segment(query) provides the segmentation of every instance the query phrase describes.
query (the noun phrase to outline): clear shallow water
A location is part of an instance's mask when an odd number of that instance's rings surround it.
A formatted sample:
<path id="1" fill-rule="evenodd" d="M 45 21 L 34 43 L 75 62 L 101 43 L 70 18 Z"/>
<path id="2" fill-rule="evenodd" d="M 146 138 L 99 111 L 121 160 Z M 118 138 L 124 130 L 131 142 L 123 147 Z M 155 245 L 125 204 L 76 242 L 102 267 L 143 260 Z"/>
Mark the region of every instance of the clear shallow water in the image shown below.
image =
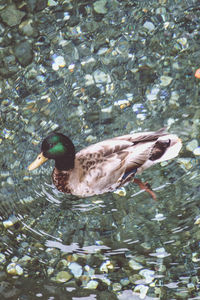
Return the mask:
<path id="1" fill-rule="evenodd" d="M 16 69 L 14 74 L 1 75 L 1 121 L 2 133 L 0 143 L 1 158 L 0 247 L 0 294 L 3 299 L 131 299 L 199 299 L 199 194 L 199 155 L 195 155 L 199 145 L 199 82 L 193 75 L 198 66 L 198 52 L 199 12 L 196 1 L 159 2 L 125 2 L 101 2 L 99 9 L 96 2 L 88 3 L 80 2 L 75 5 L 69 1 L 48 6 L 44 11 L 35 7 L 29 18 L 26 6 L 11 8 L 15 11 L 24 11 L 26 17 L 33 20 L 32 27 L 40 32 L 36 34 L 19 33 L 25 26 L 20 19 L 15 27 L 2 22 L 5 61 L 15 59 Z M 83 199 L 67 196 L 56 191 L 51 182 L 52 162 L 31 173 L 27 172 L 27 166 L 38 154 L 40 141 L 50 132 L 56 129 L 70 136 L 78 150 L 94 142 L 133 131 L 158 129 L 167 125 L 170 131 L 178 134 L 183 141 L 183 149 L 178 158 L 166 164 L 158 165 L 142 174 L 142 179 L 149 182 L 157 194 L 158 202 L 153 200 L 133 184 L 128 185 L 124 197 L 114 193 Z M 31 62 L 21 68 L 18 62 L 20 57 L 7 57 L 6 48 L 15 49 L 15 45 L 25 38 L 31 43 L 34 55 Z M 13 45 L 8 44 L 7 27 L 12 35 Z"/>

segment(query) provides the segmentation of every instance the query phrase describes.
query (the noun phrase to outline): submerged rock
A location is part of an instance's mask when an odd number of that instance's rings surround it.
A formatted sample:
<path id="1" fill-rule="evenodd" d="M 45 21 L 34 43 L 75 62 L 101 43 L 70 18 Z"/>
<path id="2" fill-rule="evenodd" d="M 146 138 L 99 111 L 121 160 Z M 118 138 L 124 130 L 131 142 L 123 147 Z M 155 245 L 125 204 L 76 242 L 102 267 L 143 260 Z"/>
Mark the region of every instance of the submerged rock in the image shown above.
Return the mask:
<path id="1" fill-rule="evenodd" d="M 122 285 L 121 284 L 116 282 L 117 283 L 115 283 L 112 285 L 113 291 L 120 291 L 122 289 Z"/>
<path id="2" fill-rule="evenodd" d="M 81 276 L 83 271 L 82 267 L 77 263 L 74 262 L 70 264 L 69 267 L 69 268 L 74 276 L 75 277 L 77 278 Z"/>
<path id="3" fill-rule="evenodd" d="M 198 146 L 198 141 L 195 139 L 191 140 L 186 146 L 186 149 L 189 151 L 193 152 Z"/>
<path id="4" fill-rule="evenodd" d="M 106 5 L 107 1 L 108 0 L 100 0 L 95 2 L 93 3 L 95 4 L 93 4 L 95 12 L 99 14 L 105 14 L 107 13 L 107 9 L 105 5 Z"/>
<path id="5" fill-rule="evenodd" d="M 133 259 L 132 258 L 129 262 L 129 265 L 131 269 L 135 270 L 139 270 L 143 268 L 143 266 L 139 263 L 137 262 Z"/>
<path id="6" fill-rule="evenodd" d="M 194 149 L 193 152 L 194 155 L 199 156 L 200 154 L 200 147 L 198 147 Z"/>
<path id="7" fill-rule="evenodd" d="M 14 263 L 10 263 L 7 267 L 7 273 L 11 275 L 21 275 L 23 274 L 23 270 L 21 266 L 16 263 L 12 262 Z"/>
<path id="8" fill-rule="evenodd" d="M 155 26 L 152 22 L 148 21 L 146 21 L 143 25 L 143 27 L 150 31 L 151 31 L 155 30 Z"/>
<path id="9" fill-rule="evenodd" d="M 23 34 L 29 37 L 30 36 L 37 36 L 38 33 L 34 26 L 33 21 L 30 19 L 24 21 L 19 25 L 19 29 L 22 33 Z"/>
<path id="10" fill-rule="evenodd" d="M 28 65 L 32 62 L 33 56 L 32 46 L 29 42 L 25 41 L 26 42 L 22 42 L 17 45 L 14 50 L 15 56 L 21 65 L 24 67 Z"/>
<path id="11" fill-rule="evenodd" d="M 160 77 L 160 85 L 163 86 L 167 86 L 171 84 L 173 78 L 169 76 L 164 76 L 164 75 Z"/>
<path id="12" fill-rule="evenodd" d="M 154 278 L 155 274 L 155 271 L 153 271 L 148 269 L 144 269 L 140 271 L 139 274 L 145 278 L 145 283 L 148 284 L 150 283 L 154 280 L 155 276 Z"/>
<path id="13" fill-rule="evenodd" d="M 70 272 L 65 271 L 61 271 L 57 274 L 56 279 L 56 281 L 59 282 L 66 282 L 68 281 L 73 277 L 72 274 L 68 273 Z"/>
<path id="14" fill-rule="evenodd" d="M 1 265 L 6 263 L 6 256 L 2 253 L 0 253 L 0 263 Z"/>
<path id="15" fill-rule="evenodd" d="M 96 70 L 93 74 L 95 82 L 100 84 L 105 83 L 110 83 L 111 81 L 110 75 L 105 73 L 104 72 L 100 70 Z"/>
<path id="16" fill-rule="evenodd" d="M 15 215 L 11 215 L 7 220 L 3 221 L 3 224 L 6 229 L 10 228 L 11 227 L 18 222 L 18 220 Z"/>
<path id="17" fill-rule="evenodd" d="M 22 19 L 25 15 L 25 12 L 23 12 L 19 10 L 17 10 L 16 6 L 13 4 L 12 4 L 8 6 L 0 13 L 0 15 L 3 21 L 4 22 L 8 25 L 12 27 L 12 26 L 16 26 L 16 25 L 20 24 L 20 23 Z"/>
<path id="18" fill-rule="evenodd" d="M 139 293 L 139 298 L 141 299 L 145 299 L 146 295 L 148 291 L 149 287 L 144 285 L 138 285 L 134 288 L 134 292 Z"/>
<path id="19" fill-rule="evenodd" d="M 85 288 L 90 289 L 96 289 L 98 285 L 98 281 L 94 280 L 90 280 L 92 281 L 89 281 L 85 287 Z"/>

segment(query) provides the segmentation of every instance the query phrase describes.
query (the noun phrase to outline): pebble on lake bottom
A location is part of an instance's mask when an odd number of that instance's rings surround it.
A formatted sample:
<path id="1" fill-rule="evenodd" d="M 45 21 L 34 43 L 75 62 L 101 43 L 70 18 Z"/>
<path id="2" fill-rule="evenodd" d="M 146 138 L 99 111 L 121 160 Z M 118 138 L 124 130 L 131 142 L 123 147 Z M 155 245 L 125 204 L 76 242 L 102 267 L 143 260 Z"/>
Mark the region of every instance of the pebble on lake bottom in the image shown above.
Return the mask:
<path id="1" fill-rule="evenodd" d="M 125 197 L 126 195 L 126 189 L 123 187 L 119 188 L 114 191 L 114 194 L 116 194 L 120 196 Z"/>
<path id="2" fill-rule="evenodd" d="M 76 262 L 72 262 L 68 267 L 71 271 L 71 273 L 75 276 L 73 277 L 78 278 L 82 275 L 83 271 L 82 267 L 77 263 Z"/>
<path id="3" fill-rule="evenodd" d="M 16 263 L 10 263 L 7 267 L 7 273 L 11 275 L 23 275 L 23 268 L 19 265 Z"/>
<path id="4" fill-rule="evenodd" d="M 133 259 L 132 258 L 129 262 L 129 265 L 131 269 L 135 270 L 139 270 L 143 268 L 143 266 L 139 263 L 137 262 Z"/>
<path id="5" fill-rule="evenodd" d="M 73 274 L 68 273 L 70 272 L 65 271 L 61 271 L 56 275 L 56 279 L 55 277 L 56 282 L 62 282 L 60 283 L 65 282 L 69 281 L 73 276 L 71 275 Z"/>
<path id="6" fill-rule="evenodd" d="M 96 289 L 98 285 L 98 281 L 94 280 L 92 280 L 88 282 L 84 288 L 89 289 Z"/>
<path id="7" fill-rule="evenodd" d="M 138 285 L 134 288 L 134 292 L 138 293 L 139 294 L 139 298 L 141 299 L 145 299 L 146 296 L 148 291 L 149 287 L 144 285 Z"/>

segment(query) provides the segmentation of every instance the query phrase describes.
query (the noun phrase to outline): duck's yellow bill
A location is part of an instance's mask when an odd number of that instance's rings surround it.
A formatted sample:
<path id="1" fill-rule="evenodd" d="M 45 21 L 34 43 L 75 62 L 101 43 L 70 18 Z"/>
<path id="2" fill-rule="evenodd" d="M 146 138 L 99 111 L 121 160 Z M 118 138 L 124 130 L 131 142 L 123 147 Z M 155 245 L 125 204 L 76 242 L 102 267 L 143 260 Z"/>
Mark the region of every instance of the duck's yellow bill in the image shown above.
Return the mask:
<path id="1" fill-rule="evenodd" d="M 49 159 L 45 157 L 44 156 L 42 152 L 41 152 L 33 162 L 28 166 L 28 170 L 31 171 L 37 168 Z"/>

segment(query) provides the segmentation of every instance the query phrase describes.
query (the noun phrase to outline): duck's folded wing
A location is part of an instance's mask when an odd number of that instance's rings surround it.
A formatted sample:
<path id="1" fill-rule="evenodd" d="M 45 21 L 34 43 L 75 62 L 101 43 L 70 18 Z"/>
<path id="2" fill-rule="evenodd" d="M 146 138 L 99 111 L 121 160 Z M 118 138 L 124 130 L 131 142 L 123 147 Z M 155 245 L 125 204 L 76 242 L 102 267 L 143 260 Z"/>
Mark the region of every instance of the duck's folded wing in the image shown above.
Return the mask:
<path id="1" fill-rule="evenodd" d="M 155 132 L 146 132 L 134 133 L 126 135 L 120 136 L 105 140 L 89 146 L 83 149 L 77 153 L 77 157 L 80 156 L 92 157 L 94 154 L 94 157 L 99 156 L 107 156 L 113 153 L 116 153 L 125 149 L 132 146 L 135 144 L 142 142 L 146 142 L 153 141 L 157 140 L 159 137 L 164 136 L 168 134 L 165 128 L 161 128 L 161 129 Z"/>
<path id="2" fill-rule="evenodd" d="M 113 140 L 125 140 L 134 143 L 136 143 L 148 141 L 154 141 L 158 139 L 159 137 L 168 135 L 169 134 L 166 130 L 166 128 L 162 128 L 157 131 L 153 132 L 154 131 L 145 132 L 141 132 L 133 133 L 126 135 L 121 136 L 113 138 Z"/>
<path id="3" fill-rule="evenodd" d="M 93 159 L 101 159 L 104 157 L 106 157 L 114 153 L 117 153 L 130 147 L 133 146 L 133 142 L 125 139 L 117 139 L 113 138 L 115 139 L 110 139 L 91 145 L 83 149 L 76 154 L 76 158 L 81 159 L 86 159 L 84 160 Z"/>
<path id="4" fill-rule="evenodd" d="M 79 165 L 78 171 L 79 177 L 78 175 L 80 186 L 87 185 L 88 189 L 93 193 L 98 194 L 115 190 L 116 188 L 120 186 L 123 180 L 122 178 L 126 172 L 126 162 L 129 155 L 128 151 L 124 150 L 117 153 L 110 154 L 101 161 L 95 161 L 91 166 L 83 163 Z M 136 168 L 139 165 L 135 165 Z"/>
<path id="5" fill-rule="evenodd" d="M 180 150 L 181 146 L 181 142 L 176 135 L 166 133 L 165 129 L 162 129 L 156 132 L 150 132 L 131 134 L 106 140 L 90 146 L 82 150 L 76 154 L 76 162 L 79 175 L 80 181 L 87 181 L 88 184 L 98 182 L 98 185 L 107 186 L 113 182 L 114 184 L 128 177 L 141 172 L 158 162 L 170 159 L 176 156 Z"/>
<path id="6" fill-rule="evenodd" d="M 116 142 L 112 140 L 108 148 L 107 145 L 99 143 L 95 145 L 89 147 L 79 152 L 76 157 L 76 162 L 79 175 L 79 181 L 81 182 L 85 181 L 89 186 L 92 185 L 99 189 L 104 187 L 105 188 L 115 185 L 118 186 L 122 179 L 127 176 L 127 173 L 136 173 L 138 168 L 142 166 L 145 162 L 151 150 L 152 142 L 140 143 L 135 145 L 131 142 L 117 140 Z M 95 152 L 87 150 L 93 150 L 96 149 Z"/>

